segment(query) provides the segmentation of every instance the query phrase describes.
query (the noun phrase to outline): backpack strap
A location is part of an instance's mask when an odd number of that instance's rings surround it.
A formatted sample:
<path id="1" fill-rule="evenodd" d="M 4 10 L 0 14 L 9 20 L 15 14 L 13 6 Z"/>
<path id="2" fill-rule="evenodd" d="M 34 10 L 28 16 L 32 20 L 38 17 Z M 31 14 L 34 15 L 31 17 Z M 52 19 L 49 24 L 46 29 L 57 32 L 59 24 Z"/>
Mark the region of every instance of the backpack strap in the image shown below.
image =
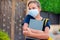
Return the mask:
<path id="1" fill-rule="evenodd" d="M 45 27 L 49 19 L 47 17 L 45 20 Z"/>
<path id="2" fill-rule="evenodd" d="M 48 18 L 44 18 L 44 21 L 43 26 L 47 26 L 46 25 L 49 19 Z"/>
<path id="3" fill-rule="evenodd" d="M 44 20 L 43 23 L 43 29 L 42 29 L 44 32 L 45 28 L 45 27 L 49 19 L 47 18 L 42 19 Z"/>

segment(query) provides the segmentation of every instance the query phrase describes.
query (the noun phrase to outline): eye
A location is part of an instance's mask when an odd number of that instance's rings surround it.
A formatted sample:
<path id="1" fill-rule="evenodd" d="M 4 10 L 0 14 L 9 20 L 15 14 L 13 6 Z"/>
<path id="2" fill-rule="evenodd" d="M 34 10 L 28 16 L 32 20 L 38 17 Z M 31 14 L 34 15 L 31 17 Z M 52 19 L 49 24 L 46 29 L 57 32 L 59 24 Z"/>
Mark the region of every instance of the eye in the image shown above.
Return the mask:
<path id="1" fill-rule="evenodd" d="M 32 9 L 36 9 L 34 6 Z"/>
<path id="2" fill-rule="evenodd" d="M 28 9 L 31 10 L 31 8 Z"/>

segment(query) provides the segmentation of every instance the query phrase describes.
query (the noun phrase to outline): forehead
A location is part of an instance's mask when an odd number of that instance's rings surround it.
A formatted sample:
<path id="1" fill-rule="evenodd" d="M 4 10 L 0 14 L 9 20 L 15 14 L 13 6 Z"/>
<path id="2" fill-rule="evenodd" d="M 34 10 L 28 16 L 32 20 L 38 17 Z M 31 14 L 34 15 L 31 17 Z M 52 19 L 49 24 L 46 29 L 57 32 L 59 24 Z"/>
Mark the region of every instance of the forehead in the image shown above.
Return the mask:
<path id="1" fill-rule="evenodd" d="M 35 7 L 37 7 L 37 4 L 35 3 L 30 3 L 28 7 L 30 8 Z"/>

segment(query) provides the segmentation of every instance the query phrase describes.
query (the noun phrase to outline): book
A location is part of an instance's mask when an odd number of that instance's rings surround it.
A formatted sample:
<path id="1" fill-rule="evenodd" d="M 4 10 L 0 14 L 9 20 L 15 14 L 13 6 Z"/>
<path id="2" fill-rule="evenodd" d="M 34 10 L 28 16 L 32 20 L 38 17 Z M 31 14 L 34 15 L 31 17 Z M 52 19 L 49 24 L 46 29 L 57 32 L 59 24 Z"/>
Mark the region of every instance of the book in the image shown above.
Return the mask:
<path id="1" fill-rule="evenodd" d="M 30 19 L 29 25 L 29 29 L 30 28 L 37 30 L 42 30 L 43 26 L 44 20 L 40 20 Z"/>

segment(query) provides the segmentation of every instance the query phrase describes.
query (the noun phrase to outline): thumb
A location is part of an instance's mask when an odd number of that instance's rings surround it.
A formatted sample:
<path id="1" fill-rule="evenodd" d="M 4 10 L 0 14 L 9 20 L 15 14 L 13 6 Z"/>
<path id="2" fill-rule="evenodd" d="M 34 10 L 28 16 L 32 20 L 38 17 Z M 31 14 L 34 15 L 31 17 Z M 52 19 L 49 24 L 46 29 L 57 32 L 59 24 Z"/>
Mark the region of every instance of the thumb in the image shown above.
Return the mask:
<path id="1" fill-rule="evenodd" d="M 28 28 L 26 29 L 30 32 L 32 31 Z"/>

